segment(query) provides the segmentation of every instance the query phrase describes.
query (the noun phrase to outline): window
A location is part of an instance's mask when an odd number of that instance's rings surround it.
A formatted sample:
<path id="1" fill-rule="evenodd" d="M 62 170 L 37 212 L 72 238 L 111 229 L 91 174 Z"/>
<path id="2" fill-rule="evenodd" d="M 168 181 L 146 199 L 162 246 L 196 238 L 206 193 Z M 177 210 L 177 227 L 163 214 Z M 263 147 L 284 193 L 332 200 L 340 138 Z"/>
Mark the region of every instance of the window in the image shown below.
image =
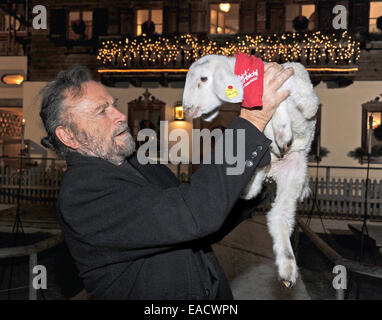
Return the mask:
<path id="1" fill-rule="evenodd" d="M 236 34 L 239 29 L 239 4 L 222 3 L 210 5 L 210 34 Z"/>
<path id="2" fill-rule="evenodd" d="M 286 5 L 286 13 L 285 30 L 288 32 L 293 32 L 297 31 L 293 28 L 293 21 L 296 17 L 300 15 L 304 16 L 309 19 L 309 21 L 308 30 L 312 31 L 315 29 L 316 11 L 316 5 L 312 4 L 306 4 L 302 5 L 296 4 L 288 4 L 290 5 Z"/>
<path id="3" fill-rule="evenodd" d="M 371 137 L 371 146 L 374 150 L 374 148 L 382 148 L 382 134 L 381 136 L 382 129 L 381 125 L 382 111 L 382 103 L 377 101 L 373 102 L 366 103 L 362 105 L 362 143 L 361 145 L 363 150 L 368 151 L 369 149 L 369 140 Z M 372 136 L 369 135 L 370 126 L 369 124 L 371 115 L 372 117 Z"/>
<path id="4" fill-rule="evenodd" d="M 10 15 L 7 14 L 5 15 L 0 16 L 0 31 L 6 31 L 13 30 L 15 25 L 16 32 L 17 31 L 21 31 L 25 30 L 25 27 L 21 25 L 19 20 L 15 19 L 15 18 L 10 16 Z M 20 17 L 20 15 L 17 16 Z"/>
<path id="5" fill-rule="evenodd" d="M 154 26 L 155 26 L 153 33 L 162 34 L 163 30 L 163 10 L 161 9 L 145 9 L 143 10 L 137 10 L 137 34 L 138 36 L 142 34 L 142 24 L 144 30 L 145 26 L 145 22 L 152 21 Z"/>
<path id="6" fill-rule="evenodd" d="M 314 138 L 312 142 L 311 149 L 308 156 L 308 160 L 311 162 L 321 161 L 322 156 L 324 156 L 322 152 L 326 149 L 323 147 L 321 147 L 321 114 L 322 106 L 320 103 L 316 116 L 316 124 Z"/>
<path id="7" fill-rule="evenodd" d="M 377 28 L 376 23 L 377 25 L 377 17 L 378 19 L 381 15 L 382 17 L 382 2 L 371 2 L 370 5 L 370 11 L 369 28 L 369 32 L 376 33 L 381 33 L 382 31 L 378 29 Z"/>
<path id="8" fill-rule="evenodd" d="M 92 26 L 93 22 L 92 11 L 69 11 L 69 28 L 68 40 L 86 40 L 92 38 Z"/>

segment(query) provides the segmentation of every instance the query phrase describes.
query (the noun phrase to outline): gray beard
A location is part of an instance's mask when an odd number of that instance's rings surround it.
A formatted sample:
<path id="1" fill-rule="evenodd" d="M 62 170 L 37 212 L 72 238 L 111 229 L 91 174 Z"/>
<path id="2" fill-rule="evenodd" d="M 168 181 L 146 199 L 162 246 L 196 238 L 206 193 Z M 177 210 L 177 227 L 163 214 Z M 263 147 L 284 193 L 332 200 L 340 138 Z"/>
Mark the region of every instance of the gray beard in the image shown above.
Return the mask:
<path id="1" fill-rule="evenodd" d="M 127 136 L 123 139 L 123 143 L 117 144 L 113 136 L 110 143 L 108 143 L 103 139 L 98 138 L 90 137 L 83 131 L 77 134 L 77 138 L 81 145 L 81 146 L 77 151 L 82 154 L 88 156 L 95 156 L 102 159 L 106 160 L 116 165 L 120 165 L 125 159 L 132 155 L 135 151 L 135 143 L 134 139 L 128 131 L 126 135 Z"/>

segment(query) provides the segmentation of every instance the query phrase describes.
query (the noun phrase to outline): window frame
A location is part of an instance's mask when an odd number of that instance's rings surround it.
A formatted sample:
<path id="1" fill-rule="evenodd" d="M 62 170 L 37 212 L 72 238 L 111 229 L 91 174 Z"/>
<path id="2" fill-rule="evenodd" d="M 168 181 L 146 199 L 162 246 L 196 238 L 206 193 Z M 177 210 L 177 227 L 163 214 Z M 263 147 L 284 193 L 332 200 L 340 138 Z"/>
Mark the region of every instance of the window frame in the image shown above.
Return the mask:
<path id="1" fill-rule="evenodd" d="M 297 32 L 297 31 L 293 29 L 293 20 L 295 17 L 291 20 L 287 20 L 287 8 L 288 4 L 285 4 L 285 28 L 284 26 L 285 32 Z M 291 3 L 299 6 L 298 11 L 299 11 L 298 15 L 303 15 L 302 8 L 305 5 L 314 5 L 315 7 L 315 12 L 317 16 L 318 5 L 317 2 L 312 0 L 313 1 L 298 3 Z M 315 23 L 313 30 L 309 30 L 309 25 L 308 27 L 308 31 L 315 31 L 318 29 L 317 22 L 318 21 L 314 21 Z M 292 26 L 293 31 L 287 31 L 287 23 L 290 23 Z M 309 19 L 310 19 L 310 17 L 306 17 Z"/>
<path id="2" fill-rule="evenodd" d="M 94 13 L 93 9 L 74 8 L 66 11 L 66 24 L 67 28 L 66 29 L 66 38 L 68 41 L 72 41 L 76 42 L 81 41 L 88 41 L 92 39 L 94 35 L 93 34 L 93 25 Z M 70 13 L 72 13 L 73 12 L 83 13 L 86 12 L 90 12 L 91 16 L 91 24 L 89 27 L 90 33 L 90 37 L 85 37 L 84 39 L 78 38 L 80 39 L 75 39 L 71 38 L 72 29 L 70 17 Z M 88 25 L 87 25 L 85 21 L 86 29 L 84 30 L 87 30 Z"/>
<path id="3" fill-rule="evenodd" d="M 382 7 L 382 1 L 371 0 L 370 2 L 369 13 L 369 18 L 368 29 L 369 33 L 371 33 L 382 34 L 382 30 L 372 31 L 371 30 L 371 21 L 374 20 L 375 20 L 375 24 L 376 26 L 376 22 L 379 17 L 382 16 L 382 12 L 381 11 L 381 15 L 375 18 L 371 18 L 371 11 L 372 3 L 380 3 Z"/>
<path id="4" fill-rule="evenodd" d="M 308 155 L 308 162 L 320 162 L 322 161 L 322 157 L 320 155 L 320 149 L 322 148 L 321 143 L 321 128 L 322 108 L 322 104 L 319 104 L 318 109 L 316 115 L 316 124 L 314 136 L 313 141 L 312 139 L 311 149 Z M 314 147 L 315 145 L 315 149 L 314 151 Z M 316 156 L 319 155 L 318 157 Z"/>
<path id="5" fill-rule="evenodd" d="M 135 10 L 134 15 L 135 13 L 135 35 L 137 36 L 141 36 L 142 34 L 142 32 L 138 35 L 138 11 L 141 10 L 148 10 L 149 12 L 149 19 L 152 20 L 152 11 L 155 10 L 161 10 L 162 12 L 162 22 L 161 27 L 162 25 L 162 30 L 160 33 L 156 30 L 155 29 L 155 33 L 161 35 L 164 33 L 164 28 L 163 30 L 164 24 L 164 9 L 161 5 L 159 8 L 159 6 L 157 7 L 148 7 L 150 8 L 144 7 L 136 7 Z M 142 24 L 139 25 L 142 26 Z M 157 25 L 158 24 L 154 25 L 157 26 Z"/>
<path id="6" fill-rule="evenodd" d="M 235 35 L 239 33 L 240 31 L 240 2 L 226 1 L 220 1 L 218 2 L 209 2 L 208 5 L 208 34 L 214 36 L 224 36 Z M 220 6 L 218 5 L 222 3 L 229 3 L 232 5 L 237 5 L 238 7 L 237 27 L 237 32 L 235 33 L 218 33 L 217 31 L 219 19 L 219 14 L 217 14 L 217 16 L 216 33 L 211 33 L 211 26 L 212 28 L 211 21 L 211 6 L 213 5 Z M 219 13 L 219 7 L 216 12 Z M 224 25 L 224 27 L 223 32 L 226 28 Z"/>
<path id="7" fill-rule="evenodd" d="M 377 112 L 382 114 L 382 102 L 381 102 L 375 101 L 377 102 L 369 102 L 362 104 L 362 129 L 361 146 L 363 150 L 367 152 L 368 150 L 368 113 L 373 112 Z"/>

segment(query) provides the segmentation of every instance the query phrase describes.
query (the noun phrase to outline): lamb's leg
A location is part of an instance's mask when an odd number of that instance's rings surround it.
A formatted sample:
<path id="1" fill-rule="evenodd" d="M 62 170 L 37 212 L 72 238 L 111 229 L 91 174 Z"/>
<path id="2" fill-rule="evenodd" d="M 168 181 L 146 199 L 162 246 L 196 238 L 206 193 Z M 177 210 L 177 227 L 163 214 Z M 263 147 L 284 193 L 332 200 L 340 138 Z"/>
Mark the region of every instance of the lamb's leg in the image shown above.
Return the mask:
<path id="1" fill-rule="evenodd" d="M 273 177 L 277 184 L 277 190 L 276 197 L 271 210 L 267 215 L 268 228 L 273 241 L 273 248 L 275 255 L 279 276 L 288 287 L 292 286 L 296 281 L 298 274 L 297 266 L 290 241 L 290 237 L 294 227 L 297 201 L 300 196 L 304 186 L 307 173 L 307 166 L 306 157 L 303 152 L 292 152 L 276 163 L 272 164 L 270 175 Z"/>
<path id="2" fill-rule="evenodd" d="M 268 170 L 268 166 L 260 169 L 256 170 L 254 175 L 243 192 L 241 196 L 241 198 L 248 200 L 253 198 L 257 196 L 260 192 L 262 190 L 262 186 Z"/>
<path id="3" fill-rule="evenodd" d="M 293 136 L 292 131 L 291 124 L 291 120 L 288 113 L 288 100 L 284 100 L 279 106 L 273 115 L 271 121 L 270 121 L 272 125 L 275 141 L 278 147 L 283 154 L 285 148 L 291 141 Z"/>

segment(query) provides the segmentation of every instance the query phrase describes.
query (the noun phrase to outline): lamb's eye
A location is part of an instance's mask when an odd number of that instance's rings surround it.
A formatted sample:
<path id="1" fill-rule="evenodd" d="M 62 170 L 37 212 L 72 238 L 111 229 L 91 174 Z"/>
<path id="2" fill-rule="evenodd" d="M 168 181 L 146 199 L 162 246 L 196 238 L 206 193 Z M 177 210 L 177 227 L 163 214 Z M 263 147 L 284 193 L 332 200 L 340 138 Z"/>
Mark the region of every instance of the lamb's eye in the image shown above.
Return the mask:
<path id="1" fill-rule="evenodd" d="M 201 81 L 204 82 L 206 82 L 208 79 L 208 77 L 201 77 Z"/>

